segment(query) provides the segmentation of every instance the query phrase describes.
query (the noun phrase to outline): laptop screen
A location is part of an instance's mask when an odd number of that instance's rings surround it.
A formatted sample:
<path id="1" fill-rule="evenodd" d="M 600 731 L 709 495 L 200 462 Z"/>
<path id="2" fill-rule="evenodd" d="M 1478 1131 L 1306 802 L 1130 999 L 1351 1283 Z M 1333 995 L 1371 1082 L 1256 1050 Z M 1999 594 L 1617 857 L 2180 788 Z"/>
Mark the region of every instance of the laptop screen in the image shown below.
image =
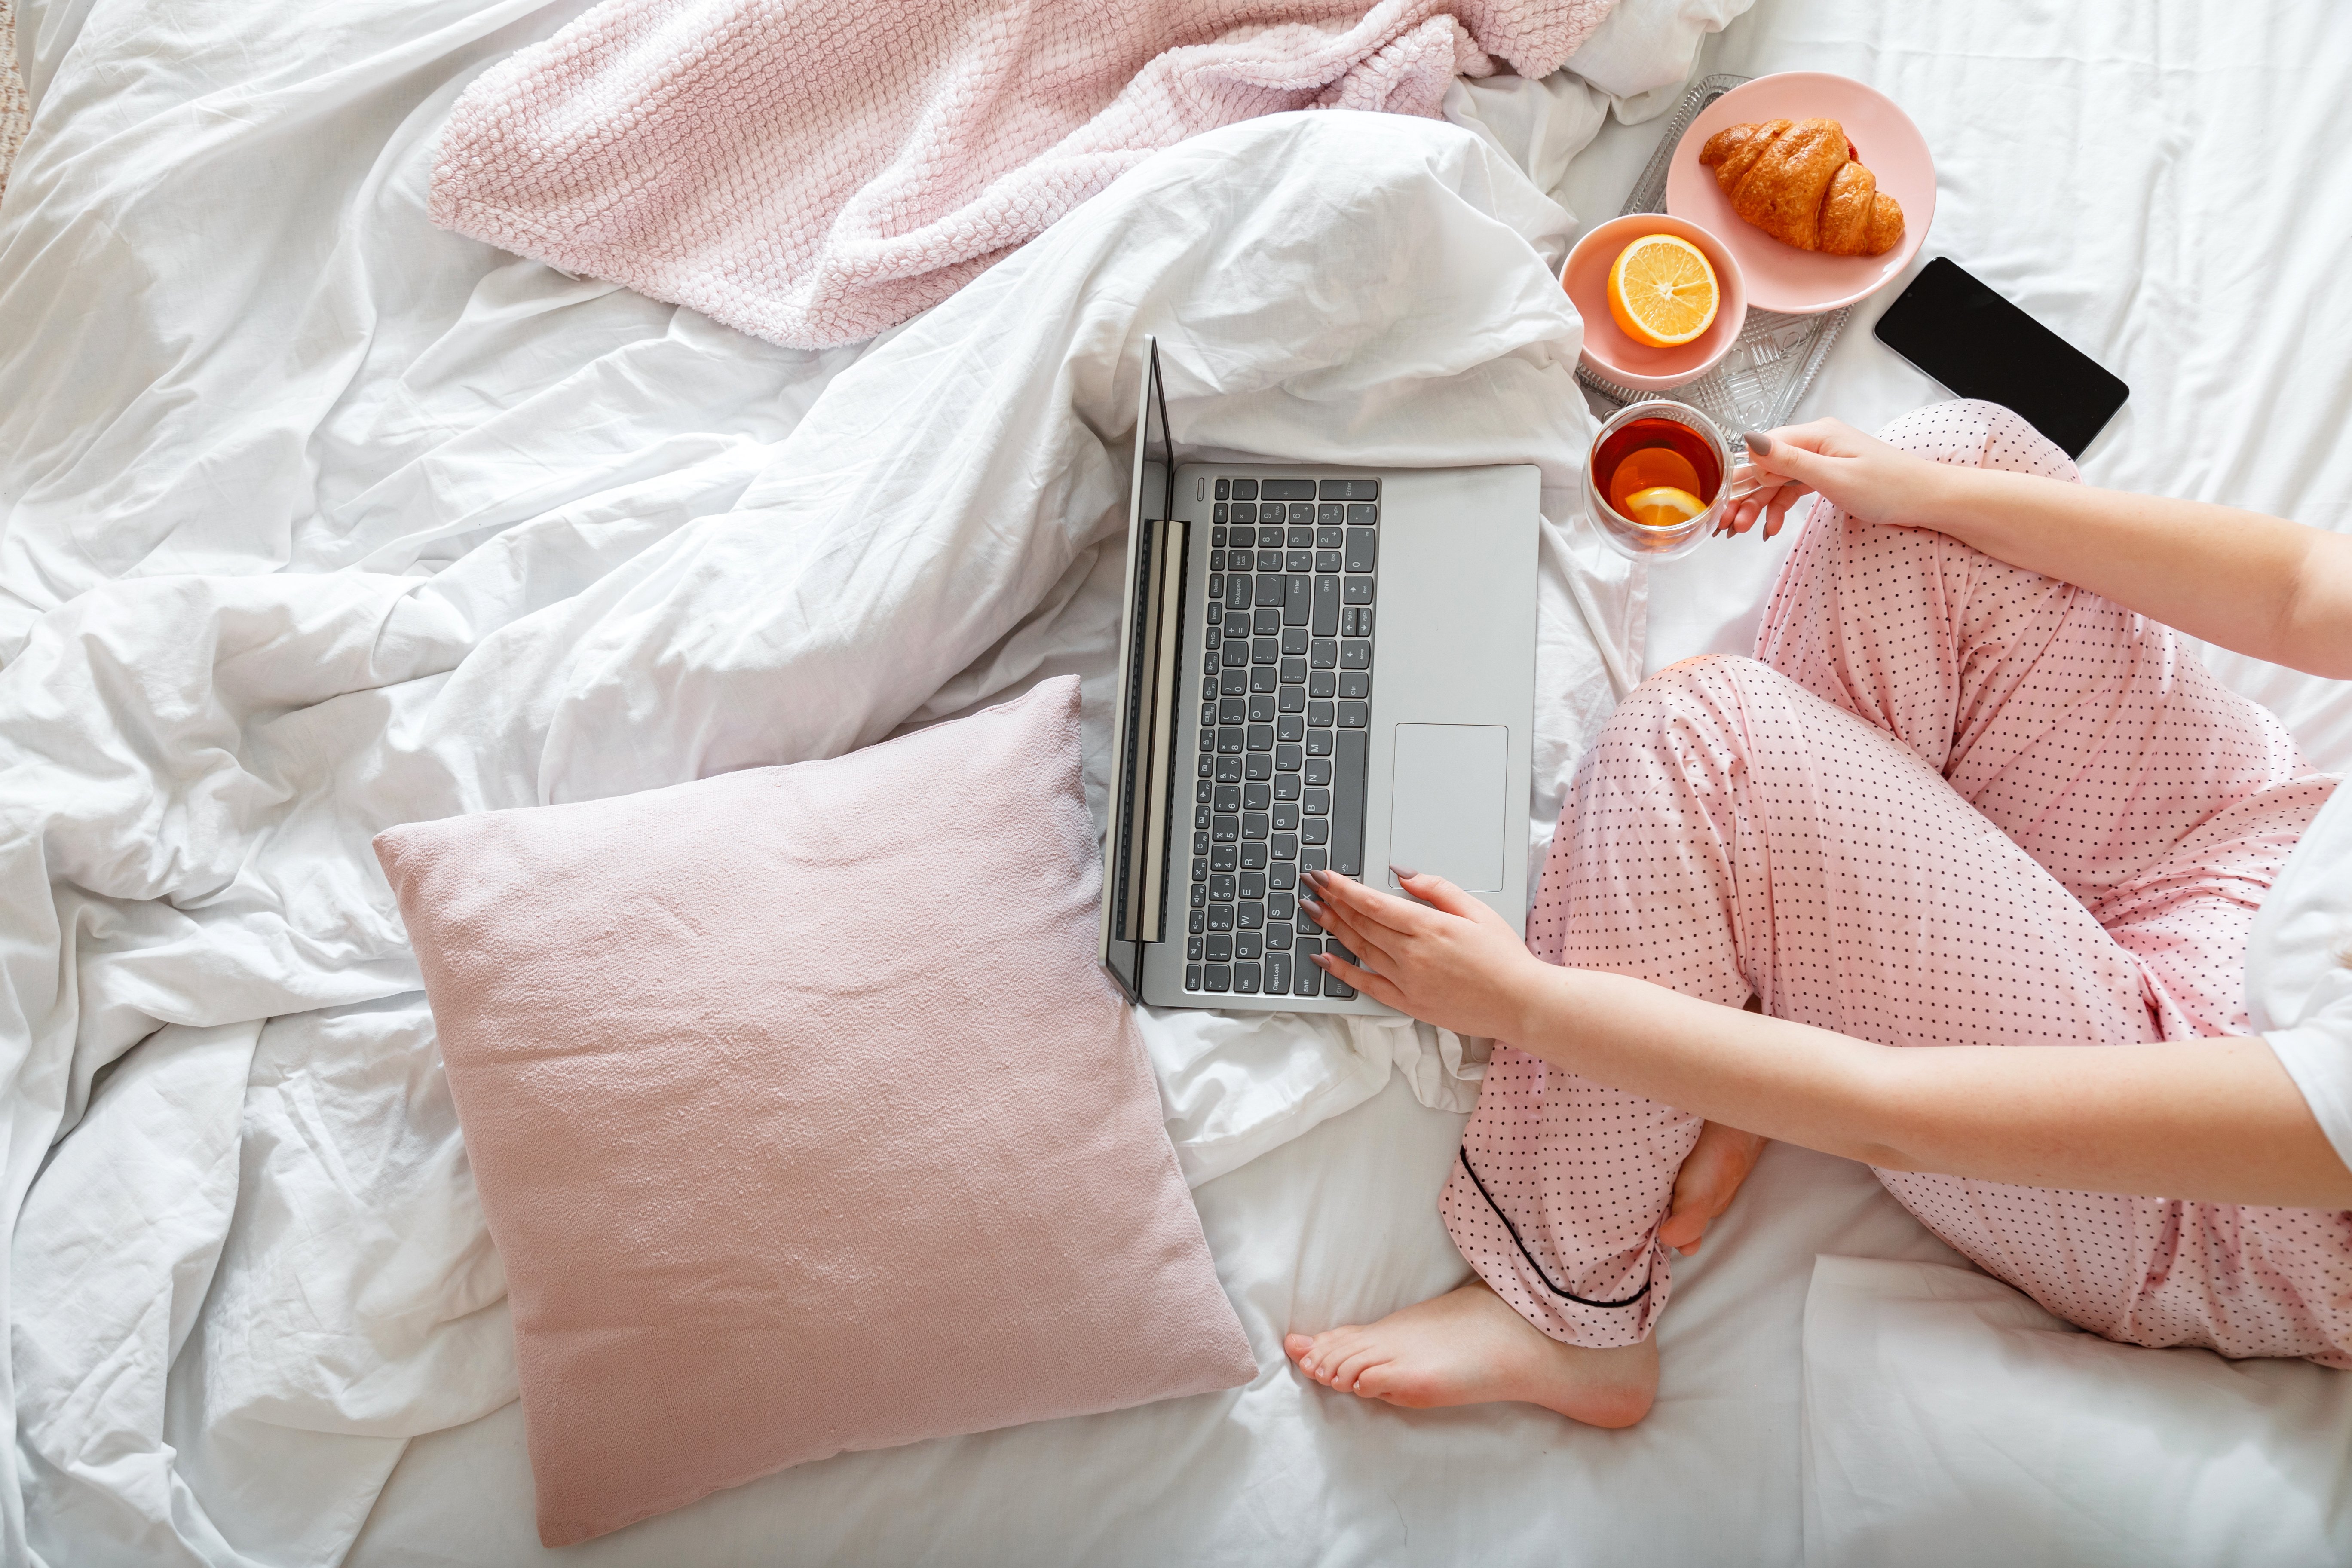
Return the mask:
<path id="1" fill-rule="evenodd" d="M 1113 742 L 1113 763 L 1105 858 L 1102 961 L 1131 998 L 1140 1000 L 1144 943 L 1160 941 L 1175 753 L 1174 707 L 1187 529 L 1170 516 L 1174 464 L 1168 434 L 1156 340 L 1147 337 L 1144 373 L 1139 393 Z"/>

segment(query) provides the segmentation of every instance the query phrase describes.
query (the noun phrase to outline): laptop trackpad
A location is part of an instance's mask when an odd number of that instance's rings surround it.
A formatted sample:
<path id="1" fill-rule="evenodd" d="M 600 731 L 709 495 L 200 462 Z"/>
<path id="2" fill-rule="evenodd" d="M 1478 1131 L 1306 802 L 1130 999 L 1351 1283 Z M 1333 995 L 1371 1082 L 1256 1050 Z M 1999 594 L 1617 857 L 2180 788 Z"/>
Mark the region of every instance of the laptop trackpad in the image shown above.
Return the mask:
<path id="1" fill-rule="evenodd" d="M 1509 731 L 1507 727 L 1409 723 L 1396 726 L 1390 860 L 1392 865 L 1439 875 L 1469 891 L 1499 891 L 1504 884 L 1506 785 Z"/>

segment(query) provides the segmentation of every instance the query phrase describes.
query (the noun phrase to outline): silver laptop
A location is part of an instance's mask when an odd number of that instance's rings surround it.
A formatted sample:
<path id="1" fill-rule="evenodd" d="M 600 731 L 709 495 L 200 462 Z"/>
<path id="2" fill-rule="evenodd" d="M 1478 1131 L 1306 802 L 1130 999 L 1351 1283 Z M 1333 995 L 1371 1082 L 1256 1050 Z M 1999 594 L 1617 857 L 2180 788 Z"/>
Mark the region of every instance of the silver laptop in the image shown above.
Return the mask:
<path id="1" fill-rule="evenodd" d="M 1308 959 L 1328 939 L 1297 907 L 1300 870 L 1328 868 L 1392 889 L 1391 865 L 1444 875 L 1525 931 L 1538 539 L 1538 475 L 1532 466 L 1441 470 L 1321 465 L 1179 463 L 1167 427 L 1156 340 L 1147 338 L 1132 480 L 1105 878 L 1102 961 L 1130 997 L 1155 1006 L 1384 1014 L 1389 1010 L 1328 977 Z"/>

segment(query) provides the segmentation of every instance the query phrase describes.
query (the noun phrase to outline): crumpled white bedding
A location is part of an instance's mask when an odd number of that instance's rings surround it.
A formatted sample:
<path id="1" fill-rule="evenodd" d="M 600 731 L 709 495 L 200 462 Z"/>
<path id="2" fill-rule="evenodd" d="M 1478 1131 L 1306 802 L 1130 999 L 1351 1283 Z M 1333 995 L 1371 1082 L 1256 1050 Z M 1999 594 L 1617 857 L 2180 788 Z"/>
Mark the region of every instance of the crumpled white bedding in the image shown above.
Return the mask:
<path id="1" fill-rule="evenodd" d="M 410 1436 L 473 1420 L 513 1397 L 501 1273 L 474 1202 L 416 976 L 366 841 L 391 821 L 642 788 L 735 766 L 836 752 L 1076 669 L 1099 695 L 1112 650 L 1125 437 L 1142 332 L 1159 331 L 1177 430 L 1205 452 L 1544 466 L 1548 514 L 1564 520 L 1590 421 L 1570 379 L 1580 328 L 1550 279 L 1570 221 L 1518 170 L 1594 130 L 1607 98 L 1580 87 L 1483 132 L 1391 117 L 1289 116 L 1233 128 L 1159 158 L 936 311 L 859 350 L 794 353 L 433 230 L 422 218 L 429 139 L 467 72 L 562 14 L 433 3 L 324 17 L 109 2 L 29 14 L 35 130 L 0 215 L 0 382 L 37 391 L 0 406 L 0 994 L 7 1059 L 15 1483 L 0 1486 L 5 1552 L 61 1563 L 334 1562 Z M 1204 1182 L 1376 1093 L 1395 1068 L 1425 1103 L 1466 1108 L 1476 1075 L 1458 1042 L 1408 1025 L 1179 1016 L 1150 1030 L 1188 1174 Z M 1547 828 L 1570 766 L 1638 658 L 1640 598 L 1625 564 L 1557 524 L 1544 541 L 1535 816 Z M 1677 72 L 1713 7 L 1684 5 L 1664 71 Z M 1093 724 L 1088 785 L 1101 795 L 1100 722 Z"/>
<path id="2" fill-rule="evenodd" d="M 9 1268 L 20 1474 L 0 1494 L 9 1557 L 32 1526 L 71 1538 L 52 1562 L 322 1563 L 518 1563 L 534 1556 L 497 1268 L 474 1215 L 455 1122 L 380 889 L 352 902 L 351 852 L 387 808 L 587 793 L 659 771 L 942 717 L 1052 673 L 1107 668 L 1116 500 L 1100 445 L 1124 438 L 1114 358 L 1141 309 L 1168 308 L 1181 434 L 1249 451 L 1386 440 L 1490 374 L 1442 329 L 1474 321 L 1507 387 L 1563 384 L 1557 303 L 1510 319 L 1531 262 L 1431 265 L 1434 210 L 1517 245 L 1558 246 L 1562 222 L 1441 127 L 1286 167 L 1242 160 L 1003 268 L 999 317 L 927 318 L 865 350 L 796 355 L 428 230 L 421 154 L 466 73 L 571 13 L 519 3 L 194 12 L 145 0 L 51 0 L 21 12 L 36 132 L 0 210 L 0 385 L 39 391 L 0 402 L 1 999 L 45 1031 L 12 1068 L 4 1193 L 26 1193 Z M 1388 1310 L 1459 1277 L 1432 1201 L 1470 1083 L 1444 1042 L 1398 1027 L 1363 1036 L 1193 1016 L 1153 1021 L 1154 1056 L 1222 1271 L 1266 1370 L 1234 1395 L 828 1461 L 744 1488 L 567 1554 L 618 1562 L 1772 1562 L 1864 1560 L 1800 1528 L 1800 1342 L 1815 1253 L 1954 1264 L 1858 1167 L 1779 1147 L 1677 1282 L 1660 1408 L 1633 1434 L 1600 1434 L 1520 1411 L 1397 1413 L 1325 1394 L 1279 1363 L 1280 1330 Z M 2324 290 L 2347 218 L 2294 188 L 2326 160 L 2346 42 L 2332 14 L 2179 6 L 2153 31 L 2137 6 L 1888 8 L 1852 0 L 1768 0 L 1708 53 L 1708 69 L 1842 69 L 1893 90 L 1927 131 L 1946 176 L 1931 239 L 2126 375 L 2136 399 L 2085 465 L 2094 480 L 2219 497 L 2346 526 L 2352 299 Z M 1655 131 L 1601 125 L 1604 88 L 1654 108 L 1738 0 L 1628 0 L 1570 80 L 1465 88 L 1449 112 L 1588 219 L 1614 212 Z M 1611 698 L 1604 647 L 1655 663 L 1739 641 L 1779 547 L 1742 540 L 1652 574 L 1648 624 L 1630 582 L 1597 576 L 1593 640 L 1555 534 L 1545 596 L 1548 712 L 1537 811 Z M 934 599 L 899 647 L 896 614 L 807 590 L 879 582 L 890 606 L 925 604 L 918 557 L 868 558 L 841 507 L 943 507 L 898 525 L 987 559 L 981 602 Z M 1872 424 L 1937 394 L 1869 340 L 1861 311 L 1806 406 Z M 2005 1330 L 1971 1343 L 1985 1409 L 2028 1424 L 2095 1391 L 2051 1369 L 2000 1380 Z M 2317 755 L 2352 762 L 2352 707 L 2310 683 L 2240 668 Z M 1353 381 L 1309 350 L 1301 300 L 1408 328 Z M 1322 237 L 1373 226 L 1376 246 L 1311 247 L 1210 187 L 1249 183 L 1306 201 Z M 1897 1542 L 2004 1509 L 2018 1480 L 1978 1470 L 1969 1508 L 1895 1520 Z M 1562 416 L 1506 405 L 1513 418 L 1429 459 L 1470 462 Z M 98 780 L 28 796 L 16 765 L 30 743 Z M 194 757 L 208 781 L 158 816 L 138 777 Z M 82 675 L 48 706 L 17 703 L 19 655 Z M 1024 445 L 1023 409 L 1076 407 L 1091 438 Z M 2144 1415 L 2192 1447 L 2204 1410 L 2176 1400 Z M 922 390 L 945 369 L 973 418 L 949 420 Z M 1208 375 L 1257 395 L 1241 413 L 1196 398 Z M 93 828 L 28 837 L 25 802 Z M 787 565 L 781 580 L 726 580 L 730 555 Z M 860 481 L 845 453 L 906 457 Z M 52 871 L 96 891 L 50 898 Z"/>

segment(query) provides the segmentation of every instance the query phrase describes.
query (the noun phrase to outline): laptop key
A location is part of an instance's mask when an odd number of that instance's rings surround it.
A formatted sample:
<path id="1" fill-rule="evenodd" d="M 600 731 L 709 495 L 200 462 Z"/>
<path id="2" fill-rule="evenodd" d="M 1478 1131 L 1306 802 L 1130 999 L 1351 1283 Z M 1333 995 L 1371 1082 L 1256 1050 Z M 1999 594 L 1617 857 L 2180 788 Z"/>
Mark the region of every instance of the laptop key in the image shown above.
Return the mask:
<path id="1" fill-rule="evenodd" d="M 1240 877 L 1237 890 L 1240 899 L 1245 900 L 1262 900 L 1266 895 L 1266 872 L 1243 872 Z"/>
<path id="2" fill-rule="evenodd" d="M 1238 816 L 1222 815 L 1214 817 L 1212 835 L 1213 843 L 1233 843 L 1240 837 L 1240 819 Z"/>
<path id="3" fill-rule="evenodd" d="M 1380 481 L 1372 479 L 1327 479 L 1321 482 L 1320 491 L 1321 499 L 1364 501 L 1376 500 L 1379 495 Z"/>
<path id="4" fill-rule="evenodd" d="M 1341 504 L 1327 501 L 1318 506 L 1316 520 L 1318 525 L 1327 526 L 1345 525 L 1347 508 Z"/>
<path id="5" fill-rule="evenodd" d="M 1311 759 L 1307 762 L 1302 774 L 1307 786 L 1329 786 L 1333 778 L 1333 765 L 1328 757 L 1324 759 Z"/>
<path id="6" fill-rule="evenodd" d="M 1192 992 L 1200 992 L 1203 987 L 1203 967 L 1199 964 L 1187 964 L 1185 971 L 1185 988 Z"/>
<path id="7" fill-rule="evenodd" d="M 1264 905 L 1259 902 L 1236 903 L 1235 910 L 1237 929 L 1247 931 L 1260 930 L 1264 924 L 1265 913 Z"/>
<path id="8" fill-rule="evenodd" d="M 1257 493 L 1261 499 L 1291 500 L 1314 499 L 1316 493 L 1316 481 L 1301 479 L 1267 479 L 1259 482 Z"/>
<path id="9" fill-rule="evenodd" d="M 1216 760 L 1214 776 L 1217 783 L 1241 783 L 1243 778 L 1243 758 L 1221 754 Z"/>
<path id="10" fill-rule="evenodd" d="M 1203 988 L 1207 992 L 1216 994 L 1227 993 L 1231 987 L 1231 968 L 1227 965 L 1212 963 L 1204 967 Z"/>
<path id="11" fill-rule="evenodd" d="M 1307 710 L 1307 719 L 1310 723 L 1319 726 L 1328 726 L 1334 721 L 1335 705 L 1330 700 L 1310 700 Z"/>
<path id="12" fill-rule="evenodd" d="M 1337 734 L 1330 841 L 1333 869 L 1353 878 L 1362 874 L 1365 791 L 1368 773 L 1369 738 L 1364 730 L 1340 730 Z"/>
<path id="13" fill-rule="evenodd" d="M 1286 954 L 1294 942 L 1294 932 L 1288 924 L 1270 923 L 1264 934 L 1266 947 L 1269 952 L 1279 952 Z"/>
<path id="14" fill-rule="evenodd" d="M 1267 850 L 1269 846 L 1265 841 L 1245 841 L 1239 847 L 1241 853 L 1240 864 L 1244 869 L 1265 869 L 1268 864 Z"/>
<path id="15" fill-rule="evenodd" d="M 1238 994 L 1255 994 L 1259 992 L 1260 966 L 1253 963 L 1239 963 L 1233 966 L 1233 992 Z"/>
<path id="16" fill-rule="evenodd" d="M 1276 922 L 1287 925 L 1296 919 L 1297 911 L 1296 898 L 1294 893 L 1273 893 L 1266 900 L 1266 918 L 1270 925 Z"/>
<path id="17" fill-rule="evenodd" d="M 1306 744 L 1307 756 L 1309 760 L 1307 776 L 1313 777 L 1314 759 L 1329 758 L 1333 752 L 1333 730 L 1318 728 L 1307 731 Z"/>
<path id="18" fill-rule="evenodd" d="M 1257 551 L 1255 559 L 1256 568 L 1260 574 L 1279 574 L 1285 570 L 1285 551 L 1277 546 L 1274 548 L 1262 547 Z"/>
<path id="19" fill-rule="evenodd" d="M 1378 510 L 1376 505 L 1360 502 L 1347 507 L 1347 521 L 1349 524 L 1358 526 L 1372 526 L 1377 522 Z"/>
<path id="20" fill-rule="evenodd" d="M 1293 865 L 1277 863 L 1269 870 L 1269 885 L 1272 889 L 1277 891 L 1289 891 L 1295 889 L 1297 883 L 1297 868 Z"/>
<path id="21" fill-rule="evenodd" d="M 1299 800 L 1301 795 L 1301 785 L 1298 773 L 1294 769 L 1278 772 L 1273 783 L 1273 798 L 1279 802 L 1294 802 Z"/>
<path id="22" fill-rule="evenodd" d="M 1261 932 L 1254 931 L 1235 934 L 1234 958 L 1238 961 L 1254 961 L 1262 957 L 1264 949 Z"/>
<path id="23" fill-rule="evenodd" d="M 1368 702 L 1360 701 L 1341 700 L 1338 705 L 1338 725 L 1343 729 L 1364 729 L 1368 724 Z"/>
<path id="24" fill-rule="evenodd" d="M 1267 814 L 1244 812 L 1241 818 L 1241 837 L 1244 840 L 1263 840 L 1267 837 L 1269 823 Z"/>
<path id="25" fill-rule="evenodd" d="M 1288 833 L 1277 832 L 1270 835 L 1268 844 L 1272 854 L 1276 862 L 1295 860 L 1297 850 L 1297 835 Z M 1276 864 L 1276 870 L 1288 871 L 1289 868 Z"/>
<path id="26" fill-rule="evenodd" d="M 1212 873 L 1234 871 L 1236 864 L 1236 851 L 1234 846 L 1229 844 L 1213 845 L 1210 853 Z"/>
<path id="27" fill-rule="evenodd" d="M 1328 868 L 1328 851 L 1318 848 L 1301 851 L 1300 863 L 1302 870 L 1320 870 Z"/>
<path id="28" fill-rule="evenodd" d="M 1317 509 L 1312 503 L 1294 502 L 1288 507 L 1287 522 L 1289 526 L 1311 526 L 1316 522 Z"/>
<path id="29" fill-rule="evenodd" d="M 1286 552 L 1284 562 L 1285 569 L 1289 574 L 1306 574 L 1314 571 L 1314 552 L 1310 549 L 1290 549 Z"/>
<path id="30" fill-rule="evenodd" d="M 1370 662 L 1370 645 L 1367 639 L 1350 638 L 1341 641 L 1339 652 L 1339 667 L 1343 669 L 1368 669 Z"/>
<path id="31" fill-rule="evenodd" d="M 1236 877 L 1231 873 L 1211 875 L 1208 880 L 1209 898 L 1213 902 L 1233 902 L 1236 889 Z"/>
<path id="32" fill-rule="evenodd" d="M 1285 576 L 1286 593 L 1283 619 L 1286 626 L 1304 627 L 1309 623 L 1314 589 L 1312 577 L 1303 574 L 1307 568 L 1295 560 L 1291 563 L 1291 574 Z"/>
<path id="33" fill-rule="evenodd" d="M 1307 817 L 1301 822 L 1300 833 L 1303 843 L 1309 846 L 1320 846 L 1328 843 L 1329 821 L 1328 817 Z"/>
<path id="34" fill-rule="evenodd" d="M 1322 950 L 1322 943 L 1318 938 L 1302 935 L 1297 939 L 1293 952 L 1295 967 L 1293 994 L 1302 996 L 1315 996 L 1318 994 L 1322 973 L 1313 961 L 1313 957 Z"/>
<path id="35" fill-rule="evenodd" d="M 1273 725 L 1268 724 L 1252 724 L 1246 727 L 1246 739 L 1247 750 L 1252 752 L 1270 752 L 1275 742 Z M 1223 737 L 1221 731 L 1220 745 L 1223 746 Z"/>
<path id="36" fill-rule="evenodd" d="M 1302 704 L 1306 696 L 1303 688 L 1307 677 L 1307 658 L 1302 655 L 1286 656 L 1278 665 L 1279 678 L 1285 688 L 1282 694 L 1285 712 L 1302 710 L 1291 705 L 1293 698 Z"/>
<path id="37" fill-rule="evenodd" d="M 1337 638 L 1317 638 L 1310 646 L 1309 664 L 1311 669 L 1331 669 L 1337 666 L 1339 647 Z"/>
<path id="38" fill-rule="evenodd" d="M 1236 716 L 1235 722 L 1272 722 L 1276 716 L 1276 702 L 1272 694 L 1252 695 L 1245 700 L 1244 714 Z"/>
<path id="39" fill-rule="evenodd" d="M 1329 814 L 1330 793 L 1328 788 L 1311 787 L 1303 792 L 1302 810 L 1308 815 L 1321 816 Z"/>
<path id="40" fill-rule="evenodd" d="M 1353 575 L 1343 579 L 1343 599 L 1349 605 L 1371 605 L 1374 595 L 1374 583 L 1371 577 L 1365 575 Z"/>
<path id="41" fill-rule="evenodd" d="M 1278 772 L 1294 775 L 1298 774 L 1303 760 L 1302 747 L 1298 744 L 1283 743 L 1278 741 L 1274 758 Z"/>
<path id="42" fill-rule="evenodd" d="M 1301 740 L 1304 731 L 1304 717 L 1301 713 L 1292 712 L 1279 715 L 1277 721 L 1277 740 L 1283 742 L 1297 742 Z"/>
<path id="43" fill-rule="evenodd" d="M 1251 752 L 1242 759 L 1245 765 L 1244 773 L 1246 780 L 1253 782 L 1269 780 L 1273 773 L 1273 758 L 1270 752 Z"/>
<path id="44" fill-rule="evenodd" d="M 1275 829 L 1280 831 L 1297 831 L 1300 826 L 1298 806 L 1292 803 L 1282 803 L 1274 807 L 1271 816 L 1272 824 Z"/>
<path id="45" fill-rule="evenodd" d="M 1242 500 L 1254 500 L 1258 496 L 1258 481 L 1253 478 L 1238 478 L 1232 480 L 1232 492 L 1234 499 Z"/>
<path id="46" fill-rule="evenodd" d="M 1371 573 L 1375 565 L 1377 531 L 1370 528 L 1350 528 L 1348 531 L 1345 552 L 1347 570 L 1350 573 Z"/>
<path id="47" fill-rule="evenodd" d="M 1244 749 L 1245 730 L 1239 726 L 1220 728 L 1217 737 L 1217 748 L 1220 755 L 1232 755 L 1239 753 Z"/>
<path id="48" fill-rule="evenodd" d="M 1261 606 L 1279 606 L 1285 602 L 1285 578 L 1279 574 L 1280 557 L 1277 552 L 1274 570 L 1261 574 L 1255 578 L 1255 604 Z"/>
<path id="49" fill-rule="evenodd" d="M 1279 685 L 1278 668 L 1275 663 L 1253 666 L 1248 671 L 1247 683 L 1249 691 L 1253 693 L 1274 693 Z"/>
<path id="50" fill-rule="evenodd" d="M 1283 952 L 1271 952 L 1266 955 L 1263 965 L 1265 992 L 1270 995 L 1284 995 L 1289 993 L 1291 986 L 1291 960 L 1289 954 Z"/>
<path id="51" fill-rule="evenodd" d="M 1206 909 L 1208 931 L 1212 932 L 1230 932 L 1233 929 L 1234 906 L 1231 904 L 1213 904 Z"/>
<path id="52" fill-rule="evenodd" d="M 1311 630 L 1317 637 L 1329 637 L 1337 635 L 1339 616 L 1341 606 L 1341 583 L 1337 576 L 1320 575 L 1314 579 Z"/>
<path id="53" fill-rule="evenodd" d="M 1368 700 L 1370 682 L 1369 673 L 1365 671 L 1349 671 L 1339 676 L 1339 694 L 1342 699 Z"/>

